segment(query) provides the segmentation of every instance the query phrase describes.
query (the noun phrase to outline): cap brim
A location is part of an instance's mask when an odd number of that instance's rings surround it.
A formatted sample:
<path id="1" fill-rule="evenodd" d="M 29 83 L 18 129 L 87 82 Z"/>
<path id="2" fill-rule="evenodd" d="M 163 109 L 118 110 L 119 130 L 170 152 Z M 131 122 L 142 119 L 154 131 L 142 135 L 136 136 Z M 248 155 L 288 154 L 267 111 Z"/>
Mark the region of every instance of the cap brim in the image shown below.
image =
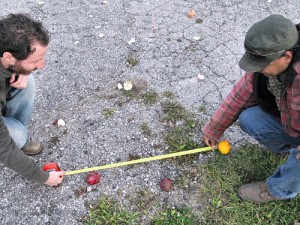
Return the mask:
<path id="1" fill-rule="evenodd" d="M 266 67 L 266 66 L 270 64 L 271 61 L 267 59 L 264 57 L 255 57 L 251 56 L 247 53 L 245 53 L 242 57 L 239 62 L 239 65 L 241 69 L 247 72 L 257 72 L 261 70 Z"/>

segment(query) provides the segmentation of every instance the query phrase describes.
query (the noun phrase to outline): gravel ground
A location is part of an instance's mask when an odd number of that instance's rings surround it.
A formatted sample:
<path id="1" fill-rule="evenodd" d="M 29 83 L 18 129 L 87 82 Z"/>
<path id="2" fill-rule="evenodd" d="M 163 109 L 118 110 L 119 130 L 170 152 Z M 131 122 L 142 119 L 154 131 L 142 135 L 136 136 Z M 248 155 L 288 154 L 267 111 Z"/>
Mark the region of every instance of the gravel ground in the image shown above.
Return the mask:
<path id="1" fill-rule="evenodd" d="M 30 132 L 35 137 L 44 142 L 45 150 L 41 155 L 31 158 L 41 165 L 55 161 L 65 170 L 71 170 L 128 160 L 131 154 L 146 157 L 165 153 L 165 148 L 163 135 L 165 127 L 161 122 L 161 109 L 162 93 L 169 91 L 175 93 L 177 101 L 184 105 L 189 111 L 196 114 L 199 121 L 206 121 L 242 73 L 237 64 L 243 52 L 243 39 L 248 28 L 256 21 L 274 13 L 280 13 L 299 23 L 300 8 L 298 0 L 255 0 L 251 1 L 233 0 L 208 1 L 186 0 L 116 0 L 112 1 L 86 0 L 47 1 L 37 0 L 1 0 L 1 16 L 11 13 L 29 13 L 32 17 L 41 21 L 51 34 L 51 41 L 47 58 L 47 66 L 44 70 L 36 72 L 37 96 Z M 157 202 L 166 202 L 172 206 L 179 206 L 184 202 L 190 207 L 201 208 L 196 202 L 193 190 L 187 191 L 176 187 L 171 193 L 161 193 L 157 181 L 166 176 L 176 179 L 180 172 L 176 166 L 168 161 L 156 161 L 136 166 L 118 168 L 102 171 L 102 183 L 87 189 L 85 181 L 86 174 L 68 176 L 60 187 L 54 188 L 38 185 L 23 178 L 1 165 L 0 176 L 1 195 L 0 204 L 0 224 L 80 224 L 80 220 L 87 212 L 89 206 L 104 194 L 116 198 L 125 205 L 134 204 L 138 192 L 145 189 L 154 196 Z M 150 106 L 138 100 L 126 101 L 121 91 L 117 89 L 117 83 L 129 80 L 143 91 L 153 90 L 159 94 L 160 98 L 158 102 Z M 234 125 L 223 134 L 235 147 L 247 142 L 255 142 L 240 131 L 237 125 Z M 143 135 L 140 128 L 142 123 L 148 123 L 153 134 L 149 137 Z M 57 119 L 63 119 L 67 126 L 59 127 L 51 124 Z M 195 18 L 187 18 L 187 12 L 193 8 L 197 14 Z M 137 66 L 128 66 L 128 58 L 138 59 Z M 113 110 L 114 114 L 107 118 L 103 113 L 104 108 Z M 202 104 L 207 110 L 201 114 L 198 110 Z M 191 170 L 200 160 L 194 162 L 186 168 Z M 196 79 L 199 74 L 204 76 L 203 80 Z"/>

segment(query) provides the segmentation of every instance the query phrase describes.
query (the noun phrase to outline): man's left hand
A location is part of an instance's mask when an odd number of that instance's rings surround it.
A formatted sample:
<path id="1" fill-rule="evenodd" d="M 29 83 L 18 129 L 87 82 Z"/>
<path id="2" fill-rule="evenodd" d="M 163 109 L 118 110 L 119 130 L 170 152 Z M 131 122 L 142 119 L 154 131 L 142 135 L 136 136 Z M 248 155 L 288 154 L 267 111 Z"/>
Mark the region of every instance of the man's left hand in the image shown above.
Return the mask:
<path id="1" fill-rule="evenodd" d="M 30 75 L 14 74 L 13 74 L 10 79 L 10 86 L 11 86 L 18 89 L 22 89 L 26 88 L 28 83 L 29 77 Z"/>

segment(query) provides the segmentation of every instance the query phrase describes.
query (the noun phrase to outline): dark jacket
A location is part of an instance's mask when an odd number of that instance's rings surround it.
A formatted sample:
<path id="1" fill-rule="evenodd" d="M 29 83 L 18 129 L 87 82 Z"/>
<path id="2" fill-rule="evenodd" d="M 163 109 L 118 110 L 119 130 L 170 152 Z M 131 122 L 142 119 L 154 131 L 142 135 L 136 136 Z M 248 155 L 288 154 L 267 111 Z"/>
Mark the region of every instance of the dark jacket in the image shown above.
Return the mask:
<path id="1" fill-rule="evenodd" d="M 15 144 L 8 131 L 3 121 L 2 116 L 2 110 L 6 103 L 6 98 L 9 88 L 9 81 L 12 73 L 4 68 L 0 62 L 0 110 L 1 114 L 0 117 L 0 161 L 7 167 L 13 170 L 19 174 L 27 178 L 28 179 L 33 180 L 39 183 L 45 183 L 49 176 L 48 172 L 43 171 L 35 162 L 25 155 L 23 151 L 18 148 Z"/>

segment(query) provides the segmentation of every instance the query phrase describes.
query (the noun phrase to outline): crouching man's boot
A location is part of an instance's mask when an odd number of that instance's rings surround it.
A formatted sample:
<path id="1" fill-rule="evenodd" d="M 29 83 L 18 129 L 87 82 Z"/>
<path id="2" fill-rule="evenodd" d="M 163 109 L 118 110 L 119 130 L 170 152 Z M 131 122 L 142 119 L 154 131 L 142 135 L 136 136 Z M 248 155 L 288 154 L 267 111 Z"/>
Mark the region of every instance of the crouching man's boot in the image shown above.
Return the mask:
<path id="1" fill-rule="evenodd" d="M 37 140 L 33 139 L 31 139 L 30 142 L 29 142 L 22 147 L 23 152 L 28 155 L 36 155 L 41 153 L 43 148 L 43 147 L 42 143 Z"/>
<path id="2" fill-rule="evenodd" d="M 266 202 L 278 200 L 283 200 L 285 199 L 278 198 L 271 195 L 268 190 L 267 186 L 265 182 L 257 182 L 255 183 L 251 183 L 243 185 L 239 188 L 238 192 L 240 196 L 243 200 L 252 202 L 258 204 L 266 203 Z"/>

